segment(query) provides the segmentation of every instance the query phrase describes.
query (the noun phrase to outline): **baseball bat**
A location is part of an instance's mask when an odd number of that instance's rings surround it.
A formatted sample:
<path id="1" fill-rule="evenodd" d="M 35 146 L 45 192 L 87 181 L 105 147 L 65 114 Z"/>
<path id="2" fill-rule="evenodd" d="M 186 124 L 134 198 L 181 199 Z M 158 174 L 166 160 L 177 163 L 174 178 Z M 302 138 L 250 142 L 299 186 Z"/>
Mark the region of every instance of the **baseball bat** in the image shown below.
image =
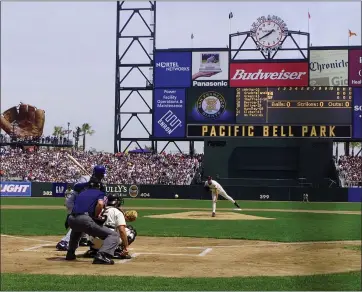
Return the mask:
<path id="1" fill-rule="evenodd" d="M 66 152 L 67 157 L 81 170 L 86 174 L 90 176 L 91 174 L 77 161 L 74 157 L 67 153 Z"/>

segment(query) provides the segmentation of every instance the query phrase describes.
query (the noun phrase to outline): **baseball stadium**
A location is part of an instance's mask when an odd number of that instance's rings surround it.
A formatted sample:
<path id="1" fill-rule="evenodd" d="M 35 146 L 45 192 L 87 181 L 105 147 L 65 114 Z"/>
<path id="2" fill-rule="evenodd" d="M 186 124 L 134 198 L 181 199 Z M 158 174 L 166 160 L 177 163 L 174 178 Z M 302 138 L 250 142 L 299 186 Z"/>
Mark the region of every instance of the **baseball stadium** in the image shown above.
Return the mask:
<path id="1" fill-rule="evenodd" d="M 88 120 L 81 103 L 63 113 L 63 99 L 52 102 L 11 94 L 5 79 L 2 99 L 0 132 L 1 291 L 361 291 L 362 169 L 362 115 L 361 42 L 353 43 L 362 31 L 348 30 L 348 45 L 313 46 L 314 36 L 310 28 L 311 12 L 305 4 L 294 3 L 306 11 L 307 26 L 303 31 L 286 12 L 278 14 L 250 12 L 252 21 L 237 24 L 237 10 L 227 8 L 225 27 L 229 31 L 226 47 L 196 47 L 197 34 L 191 31 L 189 47 L 165 48 L 158 24 L 168 23 L 162 19 L 172 8 L 173 3 L 151 1 L 147 2 L 119 1 L 106 3 L 52 3 L 43 11 L 39 2 L 36 16 L 31 15 L 32 3 L 26 3 L 29 20 L 45 19 L 50 10 L 60 12 L 49 17 L 64 24 L 57 16 L 69 15 L 71 29 L 77 31 L 70 18 L 82 18 L 81 8 L 89 4 L 101 20 L 110 8 L 117 33 L 112 26 L 116 58 L 112 57 L 112 101 L 114 114 L 106 128 L 113 128 L 113 151 L 97 151 L 100 131 L 108 133 L 103 126 L 109 115 L 105 110 L 93 120 Z M 206 8 L 196 3 L 174 3 L 180 12 Z M 17 4 L 2 4 L 2 14 L 9 19 Z M 89 112 L 96 113 L 106 104 L 93 103 L 89 97 Z M 210 15 L 225 9 L 220 3 L 210 3 Z M 54 70 L 39 65 L 39 70 L 48 75 Z M 99 29 L 98 44 L 101 48 L 103 30 Z M 98 95 L 98 89 L 87 79 L 87 83 Z M 332 10 L 338 11 L 337 4 L 329 3 Z M 137 24 L 131 24 L 134 17 L 141 19 Z M 140 72 L 138 78 L 131 75 L 133 71 Z M 235 7 L 252 4 L 239 2 Z M 129 51 L 133 60 L 124 58 Z M 132 49 L 138 44 L 142 50 Z"/>

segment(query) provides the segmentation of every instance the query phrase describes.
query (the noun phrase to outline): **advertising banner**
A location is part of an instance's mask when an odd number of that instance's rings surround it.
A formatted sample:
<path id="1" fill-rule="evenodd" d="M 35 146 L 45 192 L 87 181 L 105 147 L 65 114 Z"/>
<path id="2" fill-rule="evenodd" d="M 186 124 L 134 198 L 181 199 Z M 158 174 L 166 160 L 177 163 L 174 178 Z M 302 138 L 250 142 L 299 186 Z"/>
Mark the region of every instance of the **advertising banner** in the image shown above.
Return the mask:
<path id="1" fill-rule="evenodd" d="M 349 188 L 348 191 L 348 202 L 362 202 L 362 188 Z"/>
<path id="2" fill-rule="evenodd" d="M 210 51 L 206 52 L 192 52 L 192 86 L 201 87 L 214 87 L 228 87 L 228 71 L 229 65 L 228 56 L 228 52 L 214 51 Z"/>
<path id="3" fill-rule="evenodd" d="M 216 88 L 197 88 L 189 88 L 187 92 L 187 123 L 208 123 L 212 124 L 225 123 L 235 123 L 235 90 L 233 89 L 220 87 Z"/>
<path id="4" fill-rule="evenodd" d="M 348 50 L 310 50 L 310 86 L 348 86 Z"/>
<path id="5" fill-rule="evenodd" d="M 4 182 L 0 182 L 0 196 L 3 197 L 30 197 L 31 195 L 31 183 L 29 182 L 10 182 L 6 181 Z"/>
<path id="6" fill-rule="evenodd" d="M 153 125 L 154 129 L 153 133 L 155 137 L 162 138 L 174 137 L 175 138 L 185 138 L 185 102 L 186 96 L 185 89 L 155 89 L 154 94 L 154 106 Z"/>
<path id="7" fill-rule="evenodd" d="M 140 197 L 150 197 L 145 195 L 141 196 L 140 187 L 136 185 L 116 184 L 109 184 L 107 185 L 106 186 L 106 193 L 109 194 L 109 193 L 118 194 L 122 196 L 122 197 L 126 197 L 135 198 L 139 196 Z"/>
<path id="8" fill-rule="evenodd" d="M 354 95 L 353 118 L 353 138 L 356 138 L 361 139 L 362 137 L 362 88 L 354 88 L 353 97 Z"/>
<path id="9" fill-rule="evenodd" d="M 349 86 L 356 87 L 362 87 L 362 49 L 356 49 L 354 50 L 349 50 L 349 56 L 348 60 L 349 68 Z"/>
<path id="10" fill-rule="evenodd" d="M 230 87 L 276 87 L 285 86 L 287 87 L 292 86 L 309 86 L 309 77 L 308 62 L 298 62 L 296 63 L 230 63 Z"/>
<path id="11" fill-rule="evenodd" d="M 164 88 L 177 87 L 191 87 L 191 62 L 192 57 L 191 52 L 156 52 L 154 61 L 155 63 L 155 69 L 154 84 L 155 88 L 166 87 Z"/>
<path id="12" fill-rule="evenodd" d="M 52 196 L 55 197 L 64 197 L 67 187 L 67 183 L 53 183 L 52 186 Z"/>

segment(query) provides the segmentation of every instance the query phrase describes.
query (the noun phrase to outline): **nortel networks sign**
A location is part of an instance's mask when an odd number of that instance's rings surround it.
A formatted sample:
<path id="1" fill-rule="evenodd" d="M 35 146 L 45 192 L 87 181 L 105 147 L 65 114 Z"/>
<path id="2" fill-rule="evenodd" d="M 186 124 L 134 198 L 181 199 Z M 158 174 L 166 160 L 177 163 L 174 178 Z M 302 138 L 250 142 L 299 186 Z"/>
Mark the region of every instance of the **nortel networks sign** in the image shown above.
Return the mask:
<path id="1" fill-rule="evenodd" d="M 31 195 L 31 183 L 25 182 L 1 182 L 0 185 L 0 193 L 1 197 L 30 197 Z"/>
<path id="2" fill-rule="evenodd" d="M 291 86 L 309 86 L 309 66 L 308 62 L 300 62 L 296 63 L 230 63 L 230 87 L 268 87 Z"/>
<path id="3" fill-rule="evenodd" d="M 155 67 L 154 82 L 155 88 L 190 87 L 191 85 L 191 52 L 155 52 Z"/>

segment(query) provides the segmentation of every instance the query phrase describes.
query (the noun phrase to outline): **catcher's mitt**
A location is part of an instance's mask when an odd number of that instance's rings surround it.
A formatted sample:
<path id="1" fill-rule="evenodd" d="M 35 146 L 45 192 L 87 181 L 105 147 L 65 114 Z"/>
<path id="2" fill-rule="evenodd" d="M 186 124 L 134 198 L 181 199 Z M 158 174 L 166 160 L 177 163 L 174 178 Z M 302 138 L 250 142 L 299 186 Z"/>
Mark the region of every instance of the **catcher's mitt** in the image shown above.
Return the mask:
<path id="1" fill-rule="evenodd" d="M 138 214 L 136 210 L 128 210 L 130 211 L 125 211 L 124 214 L 125 218 L 127 222 L 132 222 L 136 220 L 138 216 Z"/>
<path id="2" fill-rule="evenodd" d="M 38 137 L 42 136 L 43 132 L 44 125 L 45 119 L 45 111 L 37 108 L 31 105 L 24 104 L 20 103 L 18 107 L 15 106 L 5 111 L 0 117 L 0 126 L 6 133 L 10 135 L 14 135 L 18 137 L 22 137 L 29 136 Z M 16 122 L 17 126 L 13 127 L 12 123 Z"/>

